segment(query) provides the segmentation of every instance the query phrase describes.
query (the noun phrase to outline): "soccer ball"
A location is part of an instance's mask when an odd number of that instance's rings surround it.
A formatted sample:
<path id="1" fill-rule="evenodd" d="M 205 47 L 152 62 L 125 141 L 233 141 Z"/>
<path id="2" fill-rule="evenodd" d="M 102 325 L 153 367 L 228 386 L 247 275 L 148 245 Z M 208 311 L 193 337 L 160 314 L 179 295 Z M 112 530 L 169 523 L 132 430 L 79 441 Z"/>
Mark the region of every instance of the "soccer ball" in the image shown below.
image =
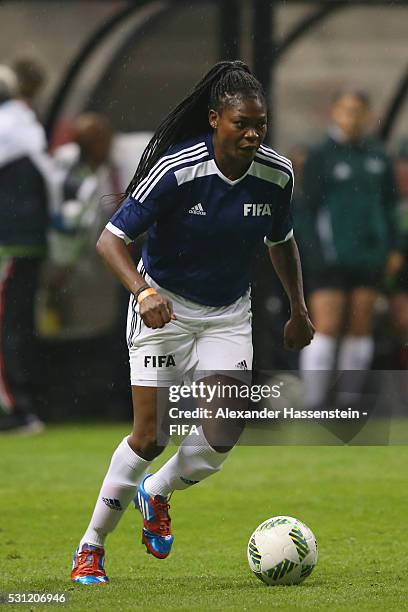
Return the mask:
<path id="1" fill-rule="evenodd" d="M 310 575 L 317 562 L 318 555 L 316 539 L 311 530 L 302 522 L 292 517 L 286 516 L 277 516 L 266 520 L 258 526 L 249 539 L 247 552 L 249 565 L 253 573 L 261 580 L 268 585 L 285 585 L 298 584 Z"/>

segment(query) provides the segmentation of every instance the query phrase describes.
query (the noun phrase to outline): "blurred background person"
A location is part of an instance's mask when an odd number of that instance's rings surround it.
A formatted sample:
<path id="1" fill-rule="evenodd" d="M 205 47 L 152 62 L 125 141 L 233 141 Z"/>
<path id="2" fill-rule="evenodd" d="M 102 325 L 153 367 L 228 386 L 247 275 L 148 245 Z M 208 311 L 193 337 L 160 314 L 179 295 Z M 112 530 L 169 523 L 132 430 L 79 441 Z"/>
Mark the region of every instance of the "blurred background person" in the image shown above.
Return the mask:
<path id="1" fill-rule="evenodd" d="M 390 304 L 390 313 L 397 347 L 392 366 L 398 369 L 408 369 L 408 138 L 401 141 L 396 157 L 395 166 L 397 181 L 401 197 L 400 203 L 398 209 L 398 222 L 403 248 L 405 259 L 404 264 L 390 285 L 391 289 Z"/>
<path id="2" fill-rule="evenodd" d="M 312 149 L 305 163 L 303 175 L 303 205 L 308 221 L 302 231 L 310 234 L 302 237 L 302 243 L 308 245 L 304 254 L 311 315 L 316 327 L 316 335 L 310 346 L 302 351 L 300 361 L 302 371 L 331 370 L 369 370 L 374 352 L 372 333 L 374 306 L 385 277 L 394 277 L 404 262 L 398 247 L 395 213 L 398 196 L 391 163 L 380 142 L 367 134 L 371 118 L 369 98 L 364 91 L 344 90 L 335 95 L 331 111 L 332 123 L 325 141 Z M 305 376 L 307 405 L 318 405 L 325 401 L 329 377 Z M 355 375 L 356 388 L 361 385 L 362 378 Z M 346 394 L 343 398 L 347 403 L 351 398 Z"/>
<path id="3" fill-rule="evenodd" d="M 29 107 L 18 98 L 18 81 L 14 72 L 6 66 L 0 66 L 0 291 L 0 405 L 3 414 L 0 418 L 0 432 L 24 431 L 34 433 L 43 430 L 43 424 L 35 413 L 35 373 L 33 369 L 37 362 L 36 345 L 34 334 L 34 306 L 41 264 L 46 253 L 46 237 L 49 208 L 55 204 L 57 192 L 52 164 L 46 153 L 46 140 L 44 130 Z"/>
<path id="4" fill-rule="evenodd" d="M 117 309 L 117 284 L 105 268 L 96 254 L 95 245 L 100 232 L 117 207 L 120 200 L 121 187 L 117 169 L 111 159 L 113 132 L 110 122 L 105 116 L 94 113 L 86 113 L 77 117 L 72 126 L 73 141 L 57 149 L 54 154 L 57 165 L 62 175 L 63 195 L 61 206 L 53 218 L 53 229 L 50 234 L 51 256 L 54 270 L 52 290 L 59 292 L 59 313 L 65 334 L 71 338 L 80 337 L 93 337 L 104 333 L 111 328 Z M 99 308 L 93 308 L 97 301 Z"/>
<path id="5" fill-rule="evenodd" d="M 11 67 L 17 77 L 18 86 L 17 93 L 18 97 L 31 108 L 36 111 L 37 107 L 38 96 L 46 82 L 47 75 L 45 69 L 39 60 L 29 55 L 18 55 L 11 63 Z"/>
<path id="6" fill-rule="evenodd" d="M 40 335 L 63 342 L 65 358 L 76 378 L 81 378 L 78 374 L 80 369 L 86 371 L 90 363 L 100 363 L 97 390 L 93 388 L 93 398 L 99 392 L 102 397 L 101 401 L 111 415 L 127 417 L 131 407 L 129 387 L 128 356 L 123 328 L 128 306 L 128 294 L 107 269 L 95 249 L 96 241 L 106 224 L 117 208 L 138 158 L 138 149 L 146 138 L 133 138 L 129 135 L 116 135 L 108 118 L 103 114 L 87 112 L 76 117 L 71 126 L 72 141 L 54 150 L 54 157 L 62 178 L 63 194 L 61 206 L 54 216 L 50 238 L 50 260 L 43 285 L 45 289 L 39 321 Z M 105 365 L 109 367 L 110 393 L 106 394 L 107 376 L 104 372 Z M 134 246 L 135 258 L 139 253 L 141 244 Z M 110 345 L 109 356 L 101 347 Z M 77 394 L 84 397 L 84 389 L 78 388 Z"/>

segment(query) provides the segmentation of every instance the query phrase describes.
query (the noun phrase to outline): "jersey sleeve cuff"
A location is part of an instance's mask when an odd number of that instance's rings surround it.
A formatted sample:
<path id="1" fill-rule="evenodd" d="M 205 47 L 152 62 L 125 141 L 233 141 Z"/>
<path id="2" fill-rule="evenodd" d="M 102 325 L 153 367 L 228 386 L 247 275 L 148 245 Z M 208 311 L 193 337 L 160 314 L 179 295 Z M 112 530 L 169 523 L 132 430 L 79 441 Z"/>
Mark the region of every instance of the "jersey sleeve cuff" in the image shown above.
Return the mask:
<path id="1" fill-rule="evenodd" d="M 134 241 L 133 240 L 127 236 L 124 232 L 115 226 L 110 222 L 106 225 L 106 229 L 123 240 L 127 246 L 129 244 Z"/>
<path id="2" fill-rule="evenodd" d="M 288 233 L 283 240 L 277 241 L 274 242 L 270 240 L 265 236 L 264 238 L 264 242 L 268 247 L 272 247 L 279 244 L 282 244 L 292 238 L 294 233 L 292 228 Z"/>

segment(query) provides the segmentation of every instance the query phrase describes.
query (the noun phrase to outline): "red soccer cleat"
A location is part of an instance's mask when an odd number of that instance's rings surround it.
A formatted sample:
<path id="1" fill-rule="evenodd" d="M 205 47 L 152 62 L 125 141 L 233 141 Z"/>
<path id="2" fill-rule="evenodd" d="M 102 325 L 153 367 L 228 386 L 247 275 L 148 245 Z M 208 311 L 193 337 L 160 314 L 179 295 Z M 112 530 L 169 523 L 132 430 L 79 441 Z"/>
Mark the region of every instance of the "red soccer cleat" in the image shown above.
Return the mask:
<path id="1" fill-rule="evenodd" d="M 139 486 L 137 494 L 138 505 L 144 519 L 144 524 L 142 534 L 142 543 L 146 546 L 147 552 L 160 559 L 166 558 L 170 553 L 174 538 L 171 532 L 171 519 L 168 512 L 170 507 L 167 498 L 157 495 L 154 497 L 149 495 L 144 488 L 144 483 L 148 475 Z"/>
<path id="2" fill-rule="evenodd" d="M 90 544 L 84 543 L 80 551 L 79 546 L 74 554 L 71 576 L 72 581 L 77 583 L 89 585 L 94 584 L 105 584 L 109 582 L 109 580 L 104 569 L 104 548 L 95 546 Z"/>

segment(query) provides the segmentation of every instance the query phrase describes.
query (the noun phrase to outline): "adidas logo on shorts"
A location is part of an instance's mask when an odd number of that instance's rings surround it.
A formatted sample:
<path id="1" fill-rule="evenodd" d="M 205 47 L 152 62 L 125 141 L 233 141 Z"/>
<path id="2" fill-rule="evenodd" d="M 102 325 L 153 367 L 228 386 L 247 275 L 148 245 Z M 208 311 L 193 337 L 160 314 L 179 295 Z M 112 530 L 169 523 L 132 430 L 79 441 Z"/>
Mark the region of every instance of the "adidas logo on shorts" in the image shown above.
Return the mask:
<path id="1" fill-rule="evenodd" d="M 206 215 L 206 210 L 205 212 L 202 205 L 201 202 L 190 208 L 188 212 L 191 214 L 200 215 Z"/>
<path id="2" fill-rule="evenodd" d="M 248 368 L 246 360 L 243 360 L 238 363 L 237 363 L 235 367 L 238 369 L 243 370 L 248 370 Z"/>

